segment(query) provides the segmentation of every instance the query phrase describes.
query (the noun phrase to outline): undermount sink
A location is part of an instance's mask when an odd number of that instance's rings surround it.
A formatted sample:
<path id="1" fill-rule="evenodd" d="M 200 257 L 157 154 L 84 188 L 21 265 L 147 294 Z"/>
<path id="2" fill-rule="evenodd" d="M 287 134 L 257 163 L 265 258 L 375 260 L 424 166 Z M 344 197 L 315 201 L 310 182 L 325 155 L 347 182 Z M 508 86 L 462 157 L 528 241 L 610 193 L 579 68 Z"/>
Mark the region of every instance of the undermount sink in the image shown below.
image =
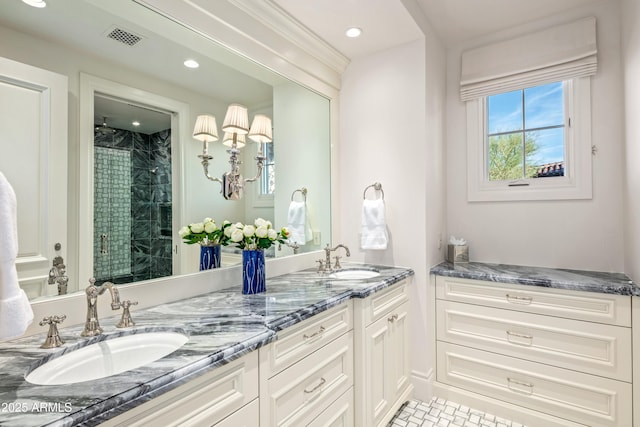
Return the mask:
<path id="1" fill-rule="evenodd" d="M 379 271 L 373 269 L 353 268 L 348 268 L 340 270 L 334 272 L 329 275 L 330 278 L 350 280 L 360 280 L 374 278 L 380 275 Z"/>
<path id="2" fill-rule="evenodd" d="M 32 384 L 45 385 L 55 385 L 70 384 L 103 378 L 143 366 L 170 354 L 184 345 L 188 340 L 188 336 L 184 333 L 173 331 L 150 331 L 109 338 L 71 351 L 48 361 L 26 375 L 25 379 Z"/>

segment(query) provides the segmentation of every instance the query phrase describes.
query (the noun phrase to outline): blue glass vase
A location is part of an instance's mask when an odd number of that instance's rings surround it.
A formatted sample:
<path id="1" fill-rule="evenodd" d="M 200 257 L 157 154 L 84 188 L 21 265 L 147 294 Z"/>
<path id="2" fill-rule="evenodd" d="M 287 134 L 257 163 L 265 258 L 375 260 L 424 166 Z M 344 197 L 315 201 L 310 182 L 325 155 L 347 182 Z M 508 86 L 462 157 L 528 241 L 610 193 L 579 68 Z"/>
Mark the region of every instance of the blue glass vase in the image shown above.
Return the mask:
<path id="1" fill-rule="evenodd" d="M 255 294 L 266 291 L 265 259 L 263 250 L 243 250 L 242 254 L 243 280 L 242 294 Z"/>
<path id="2" fill-rule="evenodd" d="M 221 264 L 221 247 L 218 243 L 214 245 L 201 245 L 200 261 L 199 270 L 201 271 L 215 268 L 219 268 Z"/>

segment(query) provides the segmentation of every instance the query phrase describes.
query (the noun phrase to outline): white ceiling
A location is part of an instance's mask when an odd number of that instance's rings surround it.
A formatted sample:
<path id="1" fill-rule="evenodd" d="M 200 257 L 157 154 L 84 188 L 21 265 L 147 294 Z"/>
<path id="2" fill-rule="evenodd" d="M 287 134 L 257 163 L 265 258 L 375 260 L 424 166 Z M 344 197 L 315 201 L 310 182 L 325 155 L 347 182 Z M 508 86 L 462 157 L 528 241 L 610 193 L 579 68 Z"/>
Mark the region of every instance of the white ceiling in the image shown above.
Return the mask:
<path id="1" fill-rule="evenodd" d="M 403 4 L 415 1 L 434 28 L 444 44 L 448 46 L 483 35 L 510 28 L 600 0 L 273 0 L 304 25 L 346 56 L 352 58 L 363 56 L 414 40 L 422 37 L 422 33 Z M 350 39 L 345 36 L 345 30 L 351 26 L 357 26 L 364 31 L 359 39 Z M 614 2 L 619 0 L 601 0 Z"/>

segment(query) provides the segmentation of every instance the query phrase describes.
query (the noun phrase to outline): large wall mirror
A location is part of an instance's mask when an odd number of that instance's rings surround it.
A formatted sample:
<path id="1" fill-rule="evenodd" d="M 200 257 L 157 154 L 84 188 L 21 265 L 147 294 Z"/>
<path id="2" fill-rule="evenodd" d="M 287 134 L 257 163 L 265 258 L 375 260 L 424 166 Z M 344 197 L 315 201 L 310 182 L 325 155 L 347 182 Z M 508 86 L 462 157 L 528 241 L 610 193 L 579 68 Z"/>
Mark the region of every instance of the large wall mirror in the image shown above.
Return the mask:
<path id="1" fill-rule="evenodd" d="M 66 188 L 59 189 L 68 200 L 63 248 L 55 249 L 55 237 L 46 241 L 49 261 L 60 255 L 65 260 L 69 294 L 85 288 L 90 277 L 122 283 L 137 282 L 198 271 L 199 246 L 183 244 L 177 232 L 180 227 L 210 217 L 217 221 L 250 222 L 261 216 L 279 227 L 288 225 L 290 202 L 303 200 L 300 189 L 305 188 L 311 236 L 297 251 L 305 252 L 319 249 L 331 241 L 330 158 L 330 100 L 226 49 L 206 37 L 130 0 L 97 1 L 91 0 L 51 1 L 41 10 L 17 1 L 3 1 L 0 7 L 0 38 L 9 42 L 0 44 L 0 57 L 68 77 L 67 164 L 63 166 Z M 273 142 L 266 149 L 269 165 L 262 180 L 247 184 L 242 200 L 224 200 L 219 183 L 206 179 L 199 157 L 203 143 L 191 137 L 197 116 L 204 113 L 215 116 L 220 127 L 230 103 L 247 105 L 250 118 L 261 113 L 273 119 Z M 31 299 L 56 296 L 59 291 L 45 279 L 52 264 L 41 262 L 39 273 L 30 272 L 30 279 L 20 282 Z M 209 168 L 210 175 L 219 177 L 229 169 L 228 147 L 222 144 L 223 134 L 219 128 L 220 141 L 209 144 L 209 153 L 214 157 Z M 242 173 L 247 177 L 255 175 L 258 143 L 248 143 L 241 149 Z M 223 268 L 238 262 L 239 256 L 230 249 L 222 253 Z M 284 246 L 267 255 L 279 257 L 294 254 L 293 248 Z M 198 61 L 199 67 L 191 70 L 182 64 L 189 58 Z M 14 168 L 10 181 L 20 181 L 19 168 Z M 19 211 L 23 186 L 17 185 Z M 24 121 L 12 121 L 24 128 Z M 18 155 L 18 150 L 2 151 Z"/>

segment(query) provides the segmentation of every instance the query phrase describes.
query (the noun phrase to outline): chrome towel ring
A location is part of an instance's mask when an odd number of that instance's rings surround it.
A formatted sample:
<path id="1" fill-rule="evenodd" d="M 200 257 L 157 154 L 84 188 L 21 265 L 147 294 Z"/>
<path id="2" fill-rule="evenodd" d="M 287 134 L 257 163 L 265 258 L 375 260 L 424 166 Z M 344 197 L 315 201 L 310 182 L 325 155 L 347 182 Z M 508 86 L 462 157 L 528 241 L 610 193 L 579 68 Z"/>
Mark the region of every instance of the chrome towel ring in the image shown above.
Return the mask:
<path id="1" fill-rule="evenodd" d="M 384 200 L 384 190 L 383 192 L 381 183 L 377 182 L 375 182 L 375 183 L 366 187 L 363 193 L 363 199 L 366 199 L 366 194 L 368 189 L 372 188 L 376 191 L 380 191 L 382 200 Z"/>
<path id="2" fill-rule="evenodd" d="M 291 201 L 293 201 L 296 193 L 299 192 L 301 193 L 303 197 L 303 201 L 306 202 L 306 199 L 307 191 L 306 187 L 302 187 L 302 188 L 294 190 L 291 196 Z"/>

